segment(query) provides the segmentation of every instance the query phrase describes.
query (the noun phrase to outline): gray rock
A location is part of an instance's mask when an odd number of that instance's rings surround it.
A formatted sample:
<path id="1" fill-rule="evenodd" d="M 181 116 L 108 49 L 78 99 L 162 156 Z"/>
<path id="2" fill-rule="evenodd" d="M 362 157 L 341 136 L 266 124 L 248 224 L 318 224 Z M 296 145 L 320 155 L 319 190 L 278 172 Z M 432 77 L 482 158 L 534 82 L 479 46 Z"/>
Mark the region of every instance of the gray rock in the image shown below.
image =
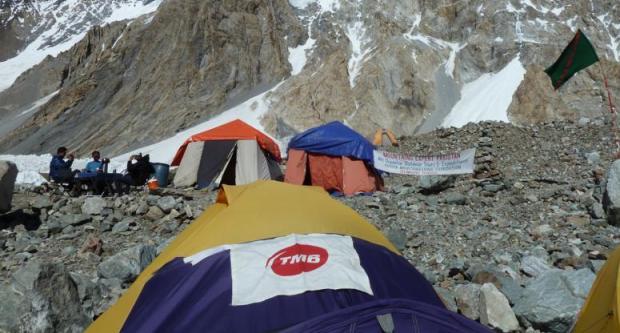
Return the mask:
<path id="1" fill-rule="evenodd" d="M 55 264 L 45 263 L 40 266 L 39 273 L 34 280 L 33 288 L 28 297 L 31 302 L 31 311 L 26 314 L 24 322 L 28 324 L 33 332 L 70 332 L 83 331 L 89 324 L 91 320 L 84 312 L 81 305 L 77 288 L 63 264 Z"/>
<path id="2" fill-rule="evenodd" d="M 31 259 L 33 255 L 32 253 L 26 252 L 19 252 L 21 253 L 16 253 L 14 259 L 18 262 L 25 262 Z"/>
<path id="3" fill-rule="evenodd" d="M 458 192 L 450 192 L 452 193 L 448 193 L 445 197 L 445 201 L 447 204 L 464 205 L 467 203 L 467 197 L 462 194 Z"/>
<path id="4" fill-rule="evenodd" d="M 89 215 L 83 214 L 66 214 L 68 215 L 64 215 L 60 216 L 59 220 L 63 228 L 69 226 L 77 226 L 82 225 L 91 221 L 91 217 Z"/>
<path id="5" fill-rule="evenodd" d="M 7 161 L 0 161 L 0 213 L 8 212 L 11 208 L 13 194 L 15 186 L 15 183 L 18 172 L 17 166 L 13 162 Z"/>
<path id="6" fill-rule="evenodd" d="M 531 255 L 529 256 L 525 256 L 521 261 L 520 266 L 520 270 L 529 276 L 536 277 L 550 270 L 551 268 L 545 260 L 537 256 Z"/>
<path id="7" fill-rule="evenodd" d="M 165 250 L 168 245 L 176 238 L 174 237 L 170 237 L 163 242 L 157 246 L 156 250 L 156 254 L 158 255 Z"/>
<path id="8" fill-rule="evenodd" d="M 442 191 L 453 186 L 456 180 L 456 176 L 428 176 L 420 176 L 418 183 L 418 188 L 420 188 L 421 192 L 426 193 L 437 193 Z"/>
<path id="9" fill-rule="evenodd" d="M 603 260 L 591 260 L 592 267 L 594 271 L 594 272 L 598 274 L 598 273 L 605 263 L 607 261 Z"/>
<path id="10" fill-rule="evenodd" d="M 112 227 L 112 233 L 114 234 L 124 232 L 129 230 L 131 224 L 135 222 L 133 218 L 127 218 L 119 222 Z"/>
<path id="11" fill-rule="evenodd" d="M 447 309 L 454 312 L 458 312 L 458 308 L 456 302 L 454 294 L 449 290 L 441 287 L 435 286 L 434 287 L 434 288 L 436 292 L 440 297 Z"/>
<path id="12" fill-rule="evenodd" d="M 525 288 L 523 296 L 515 305 L 513 309 L 519 319 L 529 322 L 534 328 L 544 331 L 555 333 L 567 332 L 584 301 L 582 298 L 574 296 L 568 286 L 561 270 L 552 270 L 546 272 L 537 278 Z"/>
<path id="13" fill-rule="evenodd" d="M 578 121 L 578 125 L 582 127 L 586 126 L 590 123 L 590 119 L 586 117 L 580 117 Z"/>
<path id="14" fill-rule="evenodd" d="M 48 230 L 50 234 L 56 234 L 61 232 L 64 227 L 62 223 L 57 219 L 49 219 L 46 225 Z"/>
<path id="15" fill-rule="evenodd" d="M 100 313 L 97 308 L 102 302 L 102 294 L 100 289 L 98 285 L 89 279 L 86 275 L 74 272 L 70 272 L 70 276 L 72 280 L 75 284 L 77 288 L 79 298 L 82 304 L 82 307 L 85 313 L 91 318 Z"/>
<path id="16" fill-rule="evenodd" d="M 398 250 L 402 252 L 406 247 L 407 242 L 407 238 L 406 234 L 403 230 L 395 228 L 390 228 L 387 232 L 387 237 L 390 241 Z"/>
<path id="17" fill-rule="evenodd" d="M 500 191 L 504 188 L 504 185 L 502 184 L 487 184 L 483 186 L 483 190 L 488 192 L 495 193 L 496 193 Z"/>
<path id="18" fill-rule="evenodd" d="M 607 181 L 605 189 L 603 204 L 607 217 L 608 223 L 616 226 L 620 226 L 620 160 L 615 160 L 612 164 L 608 172 Z"/>
<path id="19" fill-rule="evenodd" d="M 137 207 L 135 211 L 135 214 L 138 215 L 143 215 L 149 211 L 149 206 L 147 203 L 143 202 L 141 202 Z"/>
<path id="20" fill-rule="evenodd" d="M 187 205 L 185 205 L 184 208 L 184 212 L 187 218 L 193 218 L 194 216 L 191 206 Z"/>
<path id="21" fill-rule="evenodd" d="M 599 164 L 601 160 L 600 155 L 598 152 L 594 151 L 593 152 L 587 153 L 586 152 L 585 157 L 588 163 L 592 165 L 596 165 Z"/>
<path id="22" fill-rule="evenodd" d="M 24 313 L 29 309 L 29 305 L 24 296 L 17 293 L 8 285 L 2 284 L 0 287 L 0 332 L 15 332 L 24 331 L 28 328 L 22 327 L 20 320 Z"/>
<path id="23" fill-rule="evenodd" d="M 586 298 L 593 283 L 596 277 L 596 276 L 590 269 L 585 268 L 574 271 L 564 271 L 563 276 L 568 288 L 573 295 L 582 298 Z"/>
<path id="24" fill-rule="evenodd" d="M 34 288 L 34 283 L 41 273 L 41 263 L 37 261 L 30 261 L 24 266 L 17 270 L 12 276 L 12 284 L 15 289 L 23 293 L 26 293 L 30 291 Z"/>
<path id="25" fill-rule="evenodd" d="M 553 228 L 548 224 L 541 224 L 543 225 L 539 225 L 532 229 L 531 233 L 533 237 L 534 236 L 539 238 L 544 237 L 552 233 L 553 232 Z"/>
<path id="26" fill-rule="evenodd" d="M 523 295 L 523 289 L 515 279 L 510 274 L 506 273 L 495 267 L 491 266 L 484 266 L 486 267 L 476 270 L 470 269 L 467 274 L 471 274 L 471 282 L 482 285 L 486 283 L 492 283 L 506 296 L 511 304 L 515 304 Z"/>
<path id="27" fill-rule="evenodd" d="M 97 196 L 93 197 L 90 197 L 86 198 L 81 208 L 82 212 L 82 213 L 90 215 L 100 215 L 102 212 L 104 208 L 106 208 L 107 204 L 106 200 L 101 197 Z"/>
<path id="28" fill-rule="evenodd" d="M 118 253 L 106 259 L 98 265 L 97 270 L 99 276 L 110 279 L 115 278 L 125 282 L 132 282 L 156 256 L 156 247 L 149 245 L 139 245 Z"/>
<path id="29" fill-rule="evenodd" d="M 167 214 L 171 212 L 170 211 L 176 207 L 176 201 L 174 197 L 170 196 L 163 196 L 165 197 L 160 197 L 157 201 L 157 205 L 163 212 Z"/>
<path id="30" fill-rule="evenodd" d="M 155 206 L 151 206 L 148 211 L 145 215 L 145 217 L 153 221 L 159 220 L 160 219 L 164 217 L 164 213 L 159 207 Z"/>
<path id="31" fill-rule="evenodd" d="M 39 238 L 32 236 L 29 233 L 23 232 L 17 234 L 15 240 L 14 245 L 13 245 L 16 252 L 29 252 L 33 253 L 37 251 L 37 247 L 41 241 Z"/>
<path id="32" fill-rule="evenodd" d="M 604 219 L 605 217 L 605 209 L 604 209 L 602 204 L 597 202 L 593 204 L 590 209 L 590 214 L 593 218 L 598 219 Z"/>
<path id="33" fill-rule="evenodd" d="M 53 204 L 48 196 L 40 195 L 38 196 L 37 196 L 31 201 L 31 205 L 30 206 L 35 209 L 46 209 L 51 208 Z"/>
<path id="34" fill-rule="evenodd" d="M 480 289 L 480 321 L 481 323 L 494 328 L 502 332 L 508 332 L 517 331 L 519 328 L 519 324 L 515 315 L 511 308 L 507 299 L 492 283 L 485 283 Z"/>
<path id="35" fill-rule="evenodd" d="M 466 284 L 462 285 L 458 285 L 454 291 L 455 295 L 456 303 L 460 312 L 467 317 L 473 320 L 477 320 L 480 316 L 480 285 L 476 284 Z"/>
<path id="36" fill-rule="evenodd" d="M 70 256 L 74 255 L 77 251 L 77 249 L 73 246 L 68 246 L 64 248 L 63 248 L 61 252 L 62 255 L 65 256 Z"/>

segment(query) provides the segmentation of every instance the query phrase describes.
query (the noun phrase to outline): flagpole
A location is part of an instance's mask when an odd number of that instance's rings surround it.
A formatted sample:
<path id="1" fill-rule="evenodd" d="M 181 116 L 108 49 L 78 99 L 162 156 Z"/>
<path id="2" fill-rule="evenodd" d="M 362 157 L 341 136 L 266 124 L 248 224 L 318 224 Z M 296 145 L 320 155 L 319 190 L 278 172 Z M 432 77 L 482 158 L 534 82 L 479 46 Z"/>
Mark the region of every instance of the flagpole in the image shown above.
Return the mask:
<path id="1" fill-rule="evenodd" d="M 605 89 L 607 93 L 607 99 L 609 111 L 611 115 L 611 123 L 612 129 L 614 136 L 614 143 L 616 147 L 616 151 L 614 155 L 616 159 L 620 158 L 620 137 L 618 133 L 617 120 L 617 114 L 615 106 L 613 102 L 611 93 L 608 82 L 608 79 L 601 63 L 603 62 L 599 61 L 599 69 L 603 78 L 604 84 Z"/>

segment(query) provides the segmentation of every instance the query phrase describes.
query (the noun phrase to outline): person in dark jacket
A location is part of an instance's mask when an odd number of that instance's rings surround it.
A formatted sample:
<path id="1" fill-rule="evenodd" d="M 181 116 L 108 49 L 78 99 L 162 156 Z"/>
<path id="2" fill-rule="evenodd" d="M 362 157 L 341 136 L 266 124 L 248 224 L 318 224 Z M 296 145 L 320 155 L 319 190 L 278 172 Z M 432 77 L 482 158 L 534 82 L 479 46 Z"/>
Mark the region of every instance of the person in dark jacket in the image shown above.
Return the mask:
<path id="1" fill-rule="evenodd" d="M 53 156 L 53 157 L 50 163 L 50 171 L 49 175 L 51 179 L 55 182 L 60 183 L 73 183 L 75 174 L 71 169 L 74 159 L 73 154 L 67 155 L 67 147 L 61 147 L 57 149 L 57 154 Z M 65 162 L 65 156 L 68 159 Z"/>
<path id="2" fill-rule="evenodd" d="M 150 162 L 150 158 L 148 154 L 144 156 L 140 155 L 133 155 L 130 159 L 127 164 L 127 170 L 128 174 L 131 178 L 132 185 L 136 186 L 140 186 L 145 184 L 149 178 L 155 171 L 153 167 Z"/>

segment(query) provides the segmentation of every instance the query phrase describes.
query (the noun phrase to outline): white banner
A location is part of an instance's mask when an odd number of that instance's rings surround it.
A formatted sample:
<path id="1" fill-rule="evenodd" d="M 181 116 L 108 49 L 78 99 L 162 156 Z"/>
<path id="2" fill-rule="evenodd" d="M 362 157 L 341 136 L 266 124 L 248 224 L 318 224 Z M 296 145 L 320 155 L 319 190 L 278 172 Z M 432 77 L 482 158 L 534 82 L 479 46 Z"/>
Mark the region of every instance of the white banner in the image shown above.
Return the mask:
<path id="1" fill-rule="evenodd" d="M 416 156 L 405 154 L 382 151 L 374 151 L 374 168 L 390 173 L 410 175 L 442 175 L 465 174 L 474 173 L 474 167 L 475 149 L 469 149 L 459 152 L 442 155 Z"/>
<path id="2" fill-rule="evenodd" d="M 232 305 L 244 305 L 260 302 L 281 295 L 296 295 L 309 291 L 327 289 L 355 289 L 373 295 L 369 279 L 360 263 L 360 259 L 354 247 L 352 238 L 348 236 L 315 234 L 307 235 L 293 235 L 234 246 L 230 251 L 232 282 Z"/>

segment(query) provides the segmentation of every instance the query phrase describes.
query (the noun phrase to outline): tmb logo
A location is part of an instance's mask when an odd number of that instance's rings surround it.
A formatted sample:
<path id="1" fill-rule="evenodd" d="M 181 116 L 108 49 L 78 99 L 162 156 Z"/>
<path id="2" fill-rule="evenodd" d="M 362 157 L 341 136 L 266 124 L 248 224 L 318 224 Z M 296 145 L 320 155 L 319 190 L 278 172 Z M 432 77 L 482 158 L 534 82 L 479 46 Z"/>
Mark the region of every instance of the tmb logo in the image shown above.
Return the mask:
<path id="1" fill-rule="evenodd" d="M 326 249 L 315 246 L 303 244 L 296 244 L 278 251 L 267 260 L 266 266 L 271 267 L 274 273 L 281 276 L 292 276 L 315 270 L 324 265 L 328 259 L 328 253 Z"/>

